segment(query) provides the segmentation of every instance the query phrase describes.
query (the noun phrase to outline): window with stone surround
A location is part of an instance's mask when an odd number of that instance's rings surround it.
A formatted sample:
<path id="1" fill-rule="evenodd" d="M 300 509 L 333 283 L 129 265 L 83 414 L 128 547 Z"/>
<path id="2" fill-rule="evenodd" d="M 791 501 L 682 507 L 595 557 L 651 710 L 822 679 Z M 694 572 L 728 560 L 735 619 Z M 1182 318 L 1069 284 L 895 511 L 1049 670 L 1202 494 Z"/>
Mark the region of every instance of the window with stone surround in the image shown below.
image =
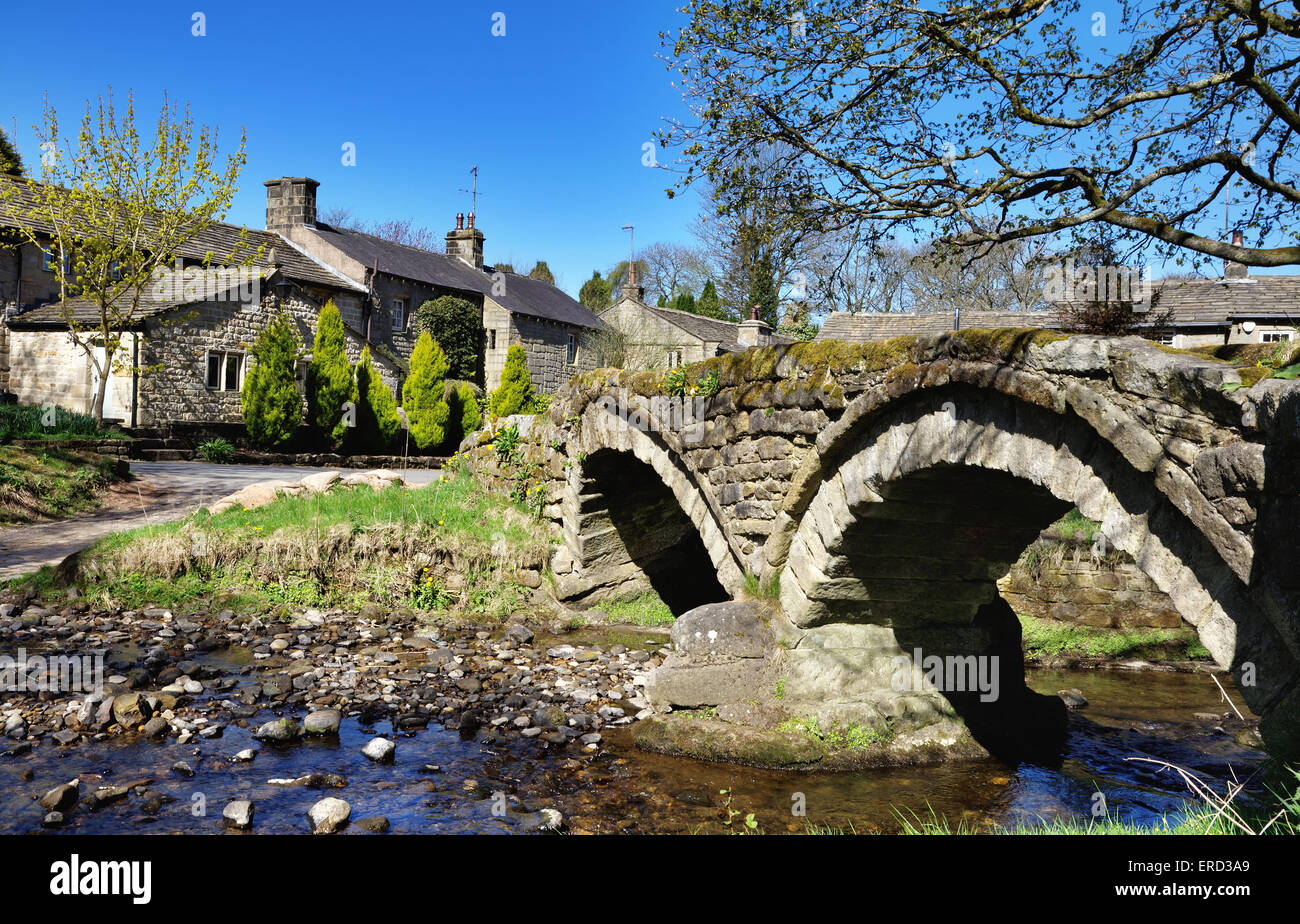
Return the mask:
<path id="1" fill-rule="evenodd" d="M 682 363 L 680 351 L 669 351 L 667 355 L 667 368 L 672 369 L 679 367 Z"/>
<path id="2" fill-rule="evenodd" d="M 496 349 L 496 329 L 491 329 L 487 331 L 488 337 L 488 348 L 492 350 Z"/>
<path id="3" fill-rule="evenodd" d="M 576 336 L 571 333 L 567 335 L 567 350 L 566 363 L 571 365 L 576 363 L 577 349 Z"/>
<path id="4" fill-rule="evenodd" d="M 391 303 L 392 330 L 405 330 L 406 308 L 406 299 L 393 299 Z"/>
<path id="5" fill-rule="evenodd" d="M 1269 343 L 1289 342 L 1293 339 L 1292 332 L 1288 331 L 1268 331 L 1262 333 L 1262 343 Z"/>
<path id="6" fill-rule="evenodd" d="M 222 391 L 238 391 L 242 390 L 243 354 L 238 352 L 218 351 L 208 351 L 206 362 L 206 388 Z"/>

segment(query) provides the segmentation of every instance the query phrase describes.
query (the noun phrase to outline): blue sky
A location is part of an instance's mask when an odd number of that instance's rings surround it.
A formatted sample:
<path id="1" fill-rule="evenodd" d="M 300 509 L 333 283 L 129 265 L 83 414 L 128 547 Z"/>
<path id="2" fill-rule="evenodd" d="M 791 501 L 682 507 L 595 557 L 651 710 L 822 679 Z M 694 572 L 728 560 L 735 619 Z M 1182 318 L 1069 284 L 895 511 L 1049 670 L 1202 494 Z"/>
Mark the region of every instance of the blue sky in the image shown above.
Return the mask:
<path id="1" fill-rule="evenodd" d="M 147 139 L 164 94 L 190 105 L 195 122 L 218 126 L 223 151 L 236 145 L 241 125 L 248 131 L 248 159 L 228 221 L 264 227 L 265 178 L 304 174 L 320 181 L 319 208 L 347 207 L 362 219 L 406 218 L 440 233 L 453 228 L 456 211 L 469 211 L 470 166 L 480 165 L 478 217 L 488 262 L 510 260 L 524 269 L 545 258 L 561 286 L 573 294 L 595 268 L 604 271 L 627 253 L 626 223 L 635 224 L 637 247 L 658 240 L 690 240 L 688 227 L 699 208 L 696 195 L 668 200 L 674 174 L 642 165 L 644 147 L 665 117 L 682 113 L 683 104 L 661 59 L 658 34 L 680 22 L 672 0 L 543 3 L 539 0 L 501 0 L 396 4 L 378 2 L 234 3 L 193 0 L 188 2 L 15 4 L 5 10 L 5 34 L 57 40 L 60 54 L 5 54 L 0 62 L 0 119 L 34 174 L 39 158 L 31 125 L 40 121 L 47 91 L 65 132 L 75 129 L 86 101 L 112 88 L 118 98 L 133 90 L 141 129 Z M 206 36 L 191 35 L 195 10 L 205 15 Z M 342 165 L 344 143 L 356 145 L 356 166 Z M 505 36 L 493 36 L 494 13 L 505 13 Z"/>

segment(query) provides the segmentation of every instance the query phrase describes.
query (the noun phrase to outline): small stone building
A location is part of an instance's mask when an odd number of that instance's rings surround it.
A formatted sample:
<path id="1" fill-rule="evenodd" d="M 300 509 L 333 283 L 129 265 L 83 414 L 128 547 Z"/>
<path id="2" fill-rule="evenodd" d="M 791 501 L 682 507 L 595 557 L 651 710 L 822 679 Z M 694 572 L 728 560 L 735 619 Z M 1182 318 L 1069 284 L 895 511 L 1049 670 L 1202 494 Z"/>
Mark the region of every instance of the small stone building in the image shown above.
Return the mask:
<path id="1" fill-rule="evenodd" d="M 516 344 L 524 346 L 534 386 L 540 393 L 552 393 L 575 374 L 595 368 L 594 354 L 583 342 L 604 325 L 596 315 L 561 290 L 545 282 L 484 265 L 484 233 L 475 226 L 475 215 L 458 215 L 455 228 L 446 234 L 446 253 L 440 254 L 384 240 L 358 231 L 331 226 L 317 220 L 316 181 L 308 178 L 282 178 L 267 181 L 267 228 L 372 294 L 369 304 L 349 322 L 372 334 L 381 326 L 403 356 L 409 356 L 418 335 L 414 322 L 415 311 L 427 300 L 443 295 L 459 296 L 480 308 L 483 320 L 482 383 L 488 390 L 498 387 L 508 348 Z"/>
<path id="2" fill-rule="evenodd" d="M 316 223 L 315 181 L 302 177 L 267 181 L 266 231 L 216 223 L 184 247 L 174 271 L 145 295 L 123 336 L 105 396 L 105 416 L 130 427 L 164 427 L 176 423 L 238 423 L 241 419 L 240 398 L 250 346 L 279 310 L 287 312 L 301 333 L 306 356 L 300 363 L 300 381 L 307 364 L 321 307 L 333 300 L 343 317 L 349 359 L 355 362 L 367 345 L 382 378 L 398 395 L 417 336 L 413 313 L 424 300 L 447 294 L 462 296 L 482 310 L 485 330 L 481 378 L 489 389 L 497 386 L 508 347 L 523 344 L 536 389 L 549 394 L 578 372 L 594 368 L 593 355 L 583 345 L 588 333 L 602 326 L 597 317 L 553 285 L 483 266 L 483 233 L 462 218 L 447 236 L 448 254 L 436 254 Z M 0 307 L 6 320 L 0 327 L 0 385 L 24 405 L 51 403 L 89 413 L 99 385 L 93 361 L 69 336 L 68 319 L 81 326 L 98 322 L 96 306 L 73 299 L 61 304 L 50 251 L 11 237 L 0 249 Z M 0 234 L 16 225 L 15 210 L 0 201 Z M 19 196 L 27 195 L 28 181 L 16 181 Z"/>
<path id="3" fill-rule="evenodd" d="M 794 342 L 793 338 L 774 333 L 766 323 L 756 319 L 740 322 L 724 321 L 670 308 L 646 305 L 643 291 L 633 278 L 621 288 L 620 296 L 612 306 L 600 313 L 600 319 L 624 335 L 626 343 L 625 367 L 629 369 L 673 368 L 727 353 L 741 351 L 752 347 Z"/>

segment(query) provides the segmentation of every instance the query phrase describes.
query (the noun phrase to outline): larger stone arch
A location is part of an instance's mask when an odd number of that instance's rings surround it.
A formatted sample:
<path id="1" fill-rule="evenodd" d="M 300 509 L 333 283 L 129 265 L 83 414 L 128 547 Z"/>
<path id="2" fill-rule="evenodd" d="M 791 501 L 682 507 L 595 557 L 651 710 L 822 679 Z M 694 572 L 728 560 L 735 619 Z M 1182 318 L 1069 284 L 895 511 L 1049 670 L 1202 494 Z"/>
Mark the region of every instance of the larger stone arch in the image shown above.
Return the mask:
<path id="1" fill-rule="evenodd" d="M 1040 529 L 1071 505 L 1101 524 L 1104 535 L 1165 591 L 1223 668 L 1251 666 L 1252 678 L 1285 677 L 1286 647 L 1252 601 L 1243 582 L 1205 534 L 1171 498 L 1154 472 L 1141 470 L 1087 419 L 1015 399 L 998 389 L 948 383 L 874 403 L 870 413 L 844 415 L 853 424 L 834 434 L 816 461 L 821 477 L 808 483 L 806 499 L 786 503 L 798 513 L 770 539 L 769 566 L 780 575 L 783 633 L 793 688 L 825 699 L 840 681 L 850 685 L 840 711 L 858 717 L 869 685 L 879 695 L 883 663 L 928 647 L 949 653 L 1009 652 L 1010 613 L 993 584 Z M 911 518 L 921 543 L 909 551 L 913 571 L 904 570 L 879 548 L 899 516 Z M 1258 682 L 1241 687 L 1248 704 L 1262 713 L 1281 691 Z M 996 509 L 999 498 L 1009 501 L 995 521 L 971 528 L 972 513 Z M 874 705 L 895 713 L 917 708 L 887 696 Z M 958 562 L 959 569 L 946 581 L 927 562 Z"/>

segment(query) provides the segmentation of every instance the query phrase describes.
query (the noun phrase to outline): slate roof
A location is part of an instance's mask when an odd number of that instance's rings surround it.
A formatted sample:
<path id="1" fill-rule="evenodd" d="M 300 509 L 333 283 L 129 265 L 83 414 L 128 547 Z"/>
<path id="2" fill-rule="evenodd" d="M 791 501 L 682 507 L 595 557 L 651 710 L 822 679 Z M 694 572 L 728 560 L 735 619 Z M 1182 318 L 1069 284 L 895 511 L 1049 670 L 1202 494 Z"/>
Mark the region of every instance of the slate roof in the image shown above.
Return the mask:
<path id="1" fill-rule="evenodd" d="M 69 321 L 77 325 L 89 325 L 98 326 L 101 317 L 99 305 L 81 298 L 73 298 L 62 302 L 53 302 L 31 308 L 9 316 L 6 323 L 9 327 L 17 329 L 55 326 L 65 328 Z M 141 293 L 139 304 L 133 315 L 137 323 L 145 319 L 179 307 L 206 302 L 234 301 L 239 299 L 238 289 L 233 289 L 226 293 L 211 293 L 189 297 L 178 298 L 173 295 L 159 296 L 148 290 Z M 265 293 L 267 283 L 263 279 L 262 286 Z"/>
<path id="2" fill-rule="evenodd" d="M 863 313 L 833 312 L 821 327 L 815 339 L 860 342 L 888 339 L 895 337 L 945 333 L 954 330 L 954 316 L 952 311 L 933 311 L 935 312 Z M 961 313 L 960 326 L 965 329 L 984 328 L 1056 327 L 1052 314 L 1048 312 L 980 312 L 969 311 Z"/>
<path id="3" fill-rule="evenodd" d="M 1300 276 L 1258 275 L 1232 279 L 1200 279 L 1156 281 L 1152 287 L 1160 296 L 1151 310 L 1159 315 L 1169 314 L 1169 323 L 1173 328 L 1222 327 L 1247 319 L 1300 322 Z M 944 333 L 953 330 L 953 314 L 950 310 L 918 313 L 831 313 L 815 339 L 863 342 L 901 336 Z M 1060 327 L 1055 310 L 1032 312 L 963 312 L 960 320 L 961 328 Z M 1068 307 L 1069 302 L 1060 302 L 1059 307 Z"/>
<path id="4" fill-rule="evenodd" d="M 494 280 L 488 272 L 477 270 L 458 258 L 384 240 L 361 232 L 318 223 L 300 230 L 314 235 L 365 266 L 386 274 L 436 286 L 489 296 L 507 310 L 513 313 L 585 328 L 599 328 L 605 326 L 595 314 L 558 288 L 543 281 L 512 273 L 506 273 L 504 294 L 492 294 Z"/>
<path id="5" fill-rule="evenodd" d="M 740 323 L 716 319 L 672 308 L 640 304 L 641 307 L 663 320 L 681 329 L 702 341 L 717 342 L 724 351 L 735 352 L 747 349 L 739 341 Z M 775 344 L 795 343 L 797 339 L 781 334 L 773 333 L 770 340 Z"/>
<path id="6" fill-rule="evenodd" d="M 180 256 L 192 260 L 203 260 L 207 254 L 212 253 L 214 265 L 242 261 L 262 249 L 252 264 L 264 273 L 270 269 L 270 252 L 273 247 L 282 272 L 290 278 L 300 282 L 342 290 L 365 292 L 364 288 L 304 253 L 275 233 L 225 223 L 214 223 L 180 248 Z M 0 227 L 18 227 L 19 215 L 38 201 L 32 191 L 33 181 L 3 177 L 0 181 L 12 185 L 15 192 L 14 200 L 0 192 Z M 37 225 L 36 230 L 49 233 L 53 228 Z"/>

